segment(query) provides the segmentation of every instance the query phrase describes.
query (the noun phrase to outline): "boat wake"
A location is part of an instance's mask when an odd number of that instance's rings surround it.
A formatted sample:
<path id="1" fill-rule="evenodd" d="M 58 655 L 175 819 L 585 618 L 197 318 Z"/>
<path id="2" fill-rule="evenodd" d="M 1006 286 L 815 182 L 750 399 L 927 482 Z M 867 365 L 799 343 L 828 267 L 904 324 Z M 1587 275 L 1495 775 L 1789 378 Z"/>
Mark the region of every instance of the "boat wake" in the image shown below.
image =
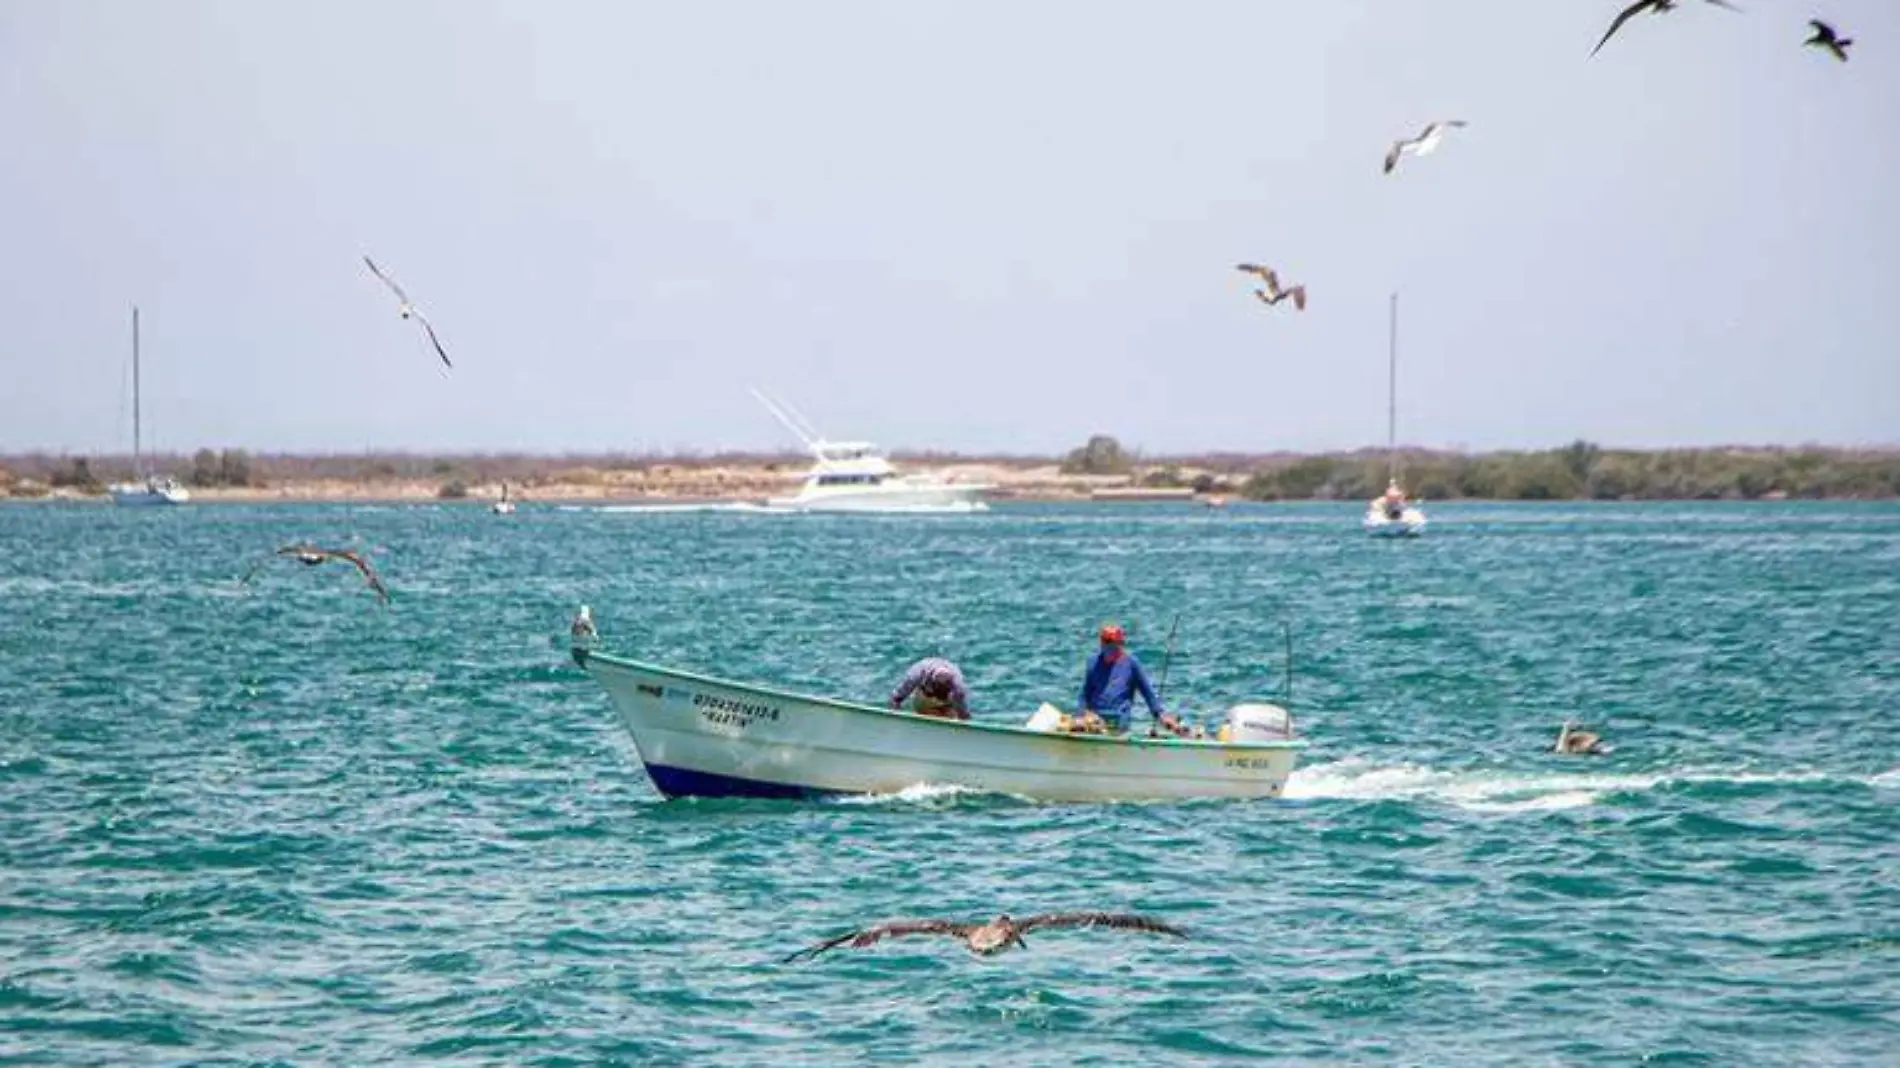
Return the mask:
<path id="1" fill-rule="evenodd" d="M 930 805 L 950 803 L 962 798 L 980 797 L 1006 798 L 1010 795 L 952 784 L 920 783 L 890 793 L 858 794 L 839 796 L 833 802 L 842 805 Z"/>
<path id="2" fill-rule="evenodd" d="M 793 510 L 747 502 L 717 502 L 633 505 L 560 505 L 557 510 L 564 511 L 615 514 L 649 514 L 654 515 L 721 512 L 728 513 L 791 514 Z"/>
<path id="3" fill-rule="evenodd" d="M 1850 781 L 1872 786 L 1900 785 L 1899 768 L 1873 777 L 1814 771 L 1754 772 L 1717 769 L 1680 769 L 1645 773 L 1521 772 L 1482 769 L 1444 770 L 1409 764 L 1383 765 L 1349 757 L 1340 761 L 1295 769 L 1287 784 L 1283 797 L 1294 800 L 1414 800 L 1443 803 L 1471 811 L 1500 813 L 1557 810 L 1593 805 L 1604 795 L 1641 792 L 1668 785 L 1688 783 L 1813 783 Z"/>

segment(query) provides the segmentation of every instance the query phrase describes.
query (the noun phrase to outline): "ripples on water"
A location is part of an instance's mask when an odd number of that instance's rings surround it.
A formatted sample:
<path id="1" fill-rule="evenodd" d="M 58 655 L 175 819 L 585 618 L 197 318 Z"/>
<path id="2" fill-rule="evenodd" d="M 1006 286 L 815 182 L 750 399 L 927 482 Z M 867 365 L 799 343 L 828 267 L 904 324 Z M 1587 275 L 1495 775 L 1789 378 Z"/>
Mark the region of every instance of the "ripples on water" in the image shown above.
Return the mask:
<path id="1" fill-rule="evenodd" d="M 1900 509 L 1887 505 L 1441 506 L 1425 541 L 1390 545 L 1358 537 L 1356 507 L 1240 507 L 1212 516 L 1163 507 L 1002 508 L 983 516 L 873 518 L 525 511 L 504 520 L 471 508 L 209 507 L 143 515 L 97 507 L 0 506 L 0 1061 L 12 1063 L 830 1063 L 871 1058 L 961 1064 L 1228 1062 L 1246 1058 L 1437 1063 L 1890 1063 L 1900 1043 L 1900 638 Z M 847 696 L 879 696 L 914 655 L 941 651 L 965 665 L 983 713 L 1010 719 L 1073 690 L 1096 622 L 1124 618 L 1152 667 L 1174 612 L 1183 617 L 1169 694 L 1192 713 L 1278 692 L 1281 620 L 1298 633 L 1294 704 L 1313 747 L 1282 802 L 1047 806 L 941 788 L 828 804 L 657 802 L 600 691 L 563 662 L 559 635 L 579 602 L 593 604 L 610 647 L 669 663 Z M 1026 953 L 976 960 L 951 944 L 909 940 L 787 968 L 776 959 L 812 939 L 878 918 L 1080 907 L 1161 911 L 1196 930 L 1185 944 L 1090 932 L 1045 932 Z M 381 611 L 346 567 L 271 567 L 248 589 L 235 583 L 254 552 L 285 540 L 354 538 L 381 561 L 396 600 Z M 1565 760 L 1541 752 L 1570 714 L 1604 730 L 1618 750 L 1600 761 Z"/>

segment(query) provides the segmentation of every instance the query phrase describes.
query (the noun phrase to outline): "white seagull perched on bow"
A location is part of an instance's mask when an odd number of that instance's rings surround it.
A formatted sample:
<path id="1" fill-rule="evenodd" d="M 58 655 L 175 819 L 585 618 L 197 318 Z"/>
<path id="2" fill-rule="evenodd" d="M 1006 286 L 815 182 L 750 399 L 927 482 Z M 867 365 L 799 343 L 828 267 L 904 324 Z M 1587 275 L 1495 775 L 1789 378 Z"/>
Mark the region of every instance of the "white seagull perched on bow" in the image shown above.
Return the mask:
<path id="1" fill-rule="evenodd" d="M 406 320 L 412 318 L 421 324 L 434 348 L 446 367 L 452 368 L 452 364 L 432 326 L 416 307 L 398 283 L 380 269 L 366 254 L 364 260 L 370 271 L 380 280 L 391 289 L 401 302 L 399 310 L 401 317 Z"/>
<path id="2" fill-rule="evenodd" d="M 1413 139 L 1394 142 L 1384 159 L 1384 172 L 1389 174 L 1393 171 L 1401 156 L 1407 154 L 1419 156 L 1430 154 L 1437 148 L 1447 129 L 1464 127 L 1468 123 L 1463 120 L 1444 120 L 1429 123 L 1419 135 Z"/>

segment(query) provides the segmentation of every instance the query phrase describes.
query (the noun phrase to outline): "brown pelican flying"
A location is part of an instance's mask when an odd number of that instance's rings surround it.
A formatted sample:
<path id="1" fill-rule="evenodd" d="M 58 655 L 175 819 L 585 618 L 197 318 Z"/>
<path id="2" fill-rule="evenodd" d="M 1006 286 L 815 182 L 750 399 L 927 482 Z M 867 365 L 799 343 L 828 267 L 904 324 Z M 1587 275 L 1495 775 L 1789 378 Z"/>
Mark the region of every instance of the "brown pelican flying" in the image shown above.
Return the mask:
<path id="1" fill-rule="evenodd" d="M 1817 19 L 1812 19 L 1808 22 L 1815 32 L 1803 44 L 1810 46 L 1818 46 L 1829 50 L 1838 59 L 1843 62 L 1848 60 L 1846 49 L 1853 44 L 1852 38 L 1841 38 L 1829 24 Z"/>
<path id="2" fill-rule="evenodd" d="M 1646 10 L 1653 14 L 1664 14 L 1674 9 L 1679 0 L 1636 0 L 1619 13 L 1591 53 L 1593 57 L 1621 27 L 1627 20 Z M 1740 9 L 1725 0 L 1705 0 L 1705 2 L 1739 12 Z"/>
<path id="3" fill-rule="evenodd" d="M 308 566 L 313 566 L 335 559 L 347 561 L 357 568 L 371 588 L 386 605 L 390 599 L 387 590 L 370 564 L 359 553 L 349 550 L 331 549 L 300 543 L 281 547 L 274 552 L 275 556 L 292 558 Z M 264 561 L 252 566 L 242 578 L 242 583 L 249 583 L 256 573 L 263 565 Z"/>
<path id="4" fill-rule="evenodd" d="M 432 326 L 415 306 L 401 287 L 389 276 L 382 271 L 366 254 L 363 259 L 371 272 L 394 292 L 400 302 L 399 314 L 406 320 L 413 318 L 422 326 L 438 355 L 447 367 L 452 368 L 452 364 Z"/>
<path id="5" fill-rule="evenodd" d="M 799 951 L 785 958 L 786 963 L 816 956 L 836 947 L 861 948 L 872 945 L 885 938 L 921 934 L 942 934 L 958 938 L 972 953 L 983 955 L 999 954 L 1013 946 L 1027 948 L 1022 933 L 1039 928 L 1076 927 L 1098 927 L 1144 931 L 1187 938 L 1186 930 L 1142 915 L 1099 912 L 1040 913 L 1018 920 L 1005 913 L 986 923 L 978 924 L 939 920 L 901 921 L 849 932 Z"/>
<path id="6" fill-rule="evenodd" d="M 1297 310 L 1304 310 L 1306 306 L 1306 289 L 1304 285 L 1282 287 L 1275 271 L 1271 268 L 1249 263 L 1236 264 L 1236 270 L 1258 276 L 1262 281 L 1265 288 L 1253 290 L 1255 296 L 1265 304 L 1272 306 L 1291 296 Z"/>

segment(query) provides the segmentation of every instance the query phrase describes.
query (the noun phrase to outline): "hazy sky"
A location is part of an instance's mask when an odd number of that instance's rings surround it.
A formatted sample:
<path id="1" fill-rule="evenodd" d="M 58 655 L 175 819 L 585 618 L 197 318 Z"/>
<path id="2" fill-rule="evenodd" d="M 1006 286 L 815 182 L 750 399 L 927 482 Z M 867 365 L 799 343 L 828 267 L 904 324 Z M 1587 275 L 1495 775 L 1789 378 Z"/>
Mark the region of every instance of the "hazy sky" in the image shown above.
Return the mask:
<path id="1" fill-rule="evenodd" d="M 1474 448 L 1554 445 L 1581 436 L 1609 443 L 1900 442 L 1900 7 L 1892 0 L 1750 0 L 1741 16 L 1702 3 L 1635 20 L 1592 61 L 1587 54 L 1622 0 L 1332 0 L 1163 3 L 915 0 L 838 3 L 0 2 L 0 449 L 127 449 L 129 306 L 143 308 L 147 430 L 162 446 L 313 450 L 772 447 L 789 443 L 746 386 L 786 396 L 828 433 L 906 447 L 1053 452 L 1102 430 L 1149 451 L 1319 449 L 1381 442 L 1384 430 L 1387 293 L 1401 290 L 1401 439 Z M 365 252 L 393 271 L 435 321 L 457 363 L 449 375 L 360 263 Z M 1262 307 L 1233 263 L 1262 260 L 1311 288 L 1308 311 Z M 1437 116 L 1471 121 L 1437 153 L 1381 175 L 1384 148 Z M 1816 13 L 1860 41 L 1847 65 L 1799 45 Z"/>

